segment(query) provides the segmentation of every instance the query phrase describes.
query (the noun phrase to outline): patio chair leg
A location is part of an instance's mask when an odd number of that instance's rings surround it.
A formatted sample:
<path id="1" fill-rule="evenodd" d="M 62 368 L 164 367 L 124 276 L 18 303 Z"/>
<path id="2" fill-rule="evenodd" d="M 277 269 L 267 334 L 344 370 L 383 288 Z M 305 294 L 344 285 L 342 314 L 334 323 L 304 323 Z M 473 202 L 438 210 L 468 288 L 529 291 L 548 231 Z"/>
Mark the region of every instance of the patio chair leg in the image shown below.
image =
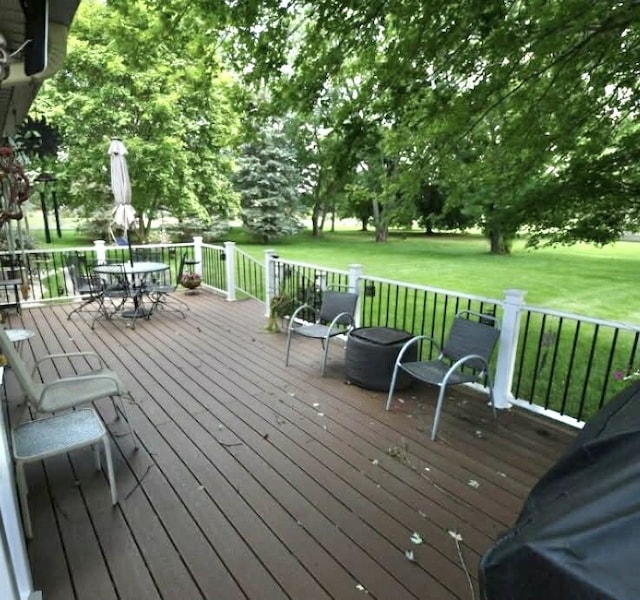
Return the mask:
<path id="1" fill-rule="evenodd" d="M 437 430 L 438 426 L 446 389 L 446 385 L 439 385 L 439 391 L 438 398 L 435 411 L 431 437 L 432 441 L 436 441 Z"/>
<path id="2" fill-rule="evenodd" d="M 68 319 L 69 321 L 74 314 L 79 312 L 87 306 L 92 303 L 98 301 L 98 297 L 94 297 L 86 300 L 81 304 L 77 307 L 71 311 L 67 317 L 67 321 Z"/>
<path id="3" fill-rule="evenodd" d="M 121 401 L 121 406 L 120 411 L 127 425 L 134 444 L 134 450 L 138 450 L 137 436 L 136 438 L 135 432 L 131 423 L 128 412 L 126 406 L 126 402 L 127 398 L 134 402 L 135 402 L 131 394 L 127 393 L 119 397 Z M 118 408 L 112 396 L 112 400 L 114 403 L 114 407 L 116 411 L 116 418 L 118 418 Z"/>
<path id="4" fill-rule="evenodd" d="M 286 350 L 285 357 L 285 366 L 289 366 L 289 358 L 291 339 L 291 330 L 289 330 L 288 333 Z"/>
<path id="5" fill-rule="evenodd" d="M 396 383 L 398 371 L 398 366 L 397 362 L 394 366 L 394 368 L 390 385 L 389 392 L 387 399 L 386 405 L 385 406 L 385 410 L 389 410 L 392 402 L 393 396 L 394 391 Z"/>
<path id="6" fill-rule="evenodd" d="M 323 359 L 321 369 L 321 376 L 323 376 L 324 378 L 325 373 L 326 365 L 328 357 L 329 347 L 330 338 L 325 339 L 327 340 L 322 340 L 323 352 Z"/>
<path id="7" fill-rule="evenodd" d="M 96 470 L 99 471 L 101 470 L 100 444 L 94 444 L 92 447 L 96 464 Z"/>
<path id="8" fill-rule="evenodd" d="M 114 506 L 117 502 L 117 492 L 114 474 L 114 470 L 112 457 L 110 443 L 107 433 L 103 438 L 104 447 L 107 466 L 107 471 L 111 494 L 112 504 Z"/>
<path id="9" fill-rule="evenodd" d="M 22 515 L 25 536 L 28 540 L 33 538 L 33 533 L 29 509 L 28 502 L 28 491 L 25 472 L 24 463 L 21 461 L 16 461 L 16 476 L 18 492 Z"/>

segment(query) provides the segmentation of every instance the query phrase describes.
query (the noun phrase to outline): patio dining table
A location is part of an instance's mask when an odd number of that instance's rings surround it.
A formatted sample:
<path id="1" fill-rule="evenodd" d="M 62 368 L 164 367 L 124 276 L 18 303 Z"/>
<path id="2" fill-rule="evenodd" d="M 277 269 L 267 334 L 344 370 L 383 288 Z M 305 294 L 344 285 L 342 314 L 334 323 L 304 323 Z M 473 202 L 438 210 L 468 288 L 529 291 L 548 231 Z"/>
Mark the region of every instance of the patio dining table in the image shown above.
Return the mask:
<path id="1" fill-rule="evenodd" d="M 148 309 L 143 306 L 143 297 L 145 290 L 148 277 L 156 273 L 160 273 L 166 271 L 170 268 L 168 264 L 160 262 L 144 261 L 135 261 L 126 263 L 98 265 L 94 267 L 94 272 L 99 275 L 106 275 L 112 277 L 124 274 L 127 277 L 129 289 L 133 291 L 129 294 L 134 303 L 134 309 L 122 310 L 121 316 L 130 318 L 149 317 L 152 309 Z"/>

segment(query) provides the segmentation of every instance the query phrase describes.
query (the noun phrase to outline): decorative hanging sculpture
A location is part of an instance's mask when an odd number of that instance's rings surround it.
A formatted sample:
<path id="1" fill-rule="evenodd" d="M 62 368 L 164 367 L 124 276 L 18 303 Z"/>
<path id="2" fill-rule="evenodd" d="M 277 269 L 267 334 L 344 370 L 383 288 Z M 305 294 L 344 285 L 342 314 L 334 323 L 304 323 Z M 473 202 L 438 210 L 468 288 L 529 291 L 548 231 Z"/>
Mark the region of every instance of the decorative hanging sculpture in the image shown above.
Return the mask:
<path id="1" fill-rule="evenodd" d="M 29 197 L 30 193 L 30 188 L 28 179 L 23 170 L 22 166 L 16 159 L 12 148 L 8 147 L 0 147 L 0 196 L 2 203 L 0 214 L 0 227 L 10 220 L 19 220 L 23 218 L 22 205 Z"/>

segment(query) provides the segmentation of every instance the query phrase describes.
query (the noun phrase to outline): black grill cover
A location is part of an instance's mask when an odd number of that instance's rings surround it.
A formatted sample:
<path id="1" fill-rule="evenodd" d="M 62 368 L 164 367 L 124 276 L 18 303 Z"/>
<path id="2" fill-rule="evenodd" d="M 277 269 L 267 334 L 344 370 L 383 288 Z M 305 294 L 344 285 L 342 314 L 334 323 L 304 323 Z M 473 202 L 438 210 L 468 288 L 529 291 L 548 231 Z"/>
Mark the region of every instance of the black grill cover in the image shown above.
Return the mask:
<path id="1" fill-rule="evenodd" d="M 640 600 L 640 383 L 635 383 L 623 391 L 591 418 L 574 442 L 563 456 L 533 488 L 514 527 L 501 538 L 481 559 L 479 572 L 481 593 L 483 600 Z"/>

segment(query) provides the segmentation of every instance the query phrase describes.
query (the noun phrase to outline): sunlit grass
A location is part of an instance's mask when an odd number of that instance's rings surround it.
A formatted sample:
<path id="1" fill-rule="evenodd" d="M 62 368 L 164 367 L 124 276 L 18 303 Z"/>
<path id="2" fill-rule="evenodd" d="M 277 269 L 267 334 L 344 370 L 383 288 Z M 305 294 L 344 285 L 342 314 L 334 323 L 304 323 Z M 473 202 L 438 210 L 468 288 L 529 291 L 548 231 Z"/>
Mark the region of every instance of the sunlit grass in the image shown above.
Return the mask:
<path id="1" fill-rule="evenodd" d="M 273 248 L 282 258 L 346 270 L 349 264 L 362 264 L 365 274 L 501 299 L 505 290 L 513 288 L 526 290 L 526 300 L 529 304 L 601 318 L 640 323 L 640 310 L 636 298 L 637 283 L 640 279 L 640 243 L 620 242 L 600 248 L 585 244 L 536 250 L 526 249 L 524 241 L 515 242 L 511 256 L 497 256 L 489 254 L 487 241 L 480 236 L 460 235 L 429 237 L 416 233 L 396 234 L 385 244 L 374 243 L 373 232 L 340 231 L 335 233 L 325 233 L 322 238 L 314 239 L 308 232 L 277 244 L 262 245 L 239 242 L 239 247 L 260 259 L 266 248 Z"/>
<path id="2" fill-rule="evenodd" d="M 284 259 L 347 270 L 349 264 L 363 264 L 364 274 L 500 299 L 504 297 L 504 290 L 513 288 L 526 290 L 526 301 L 533 305 L 595 317 L 640 323 L 640 309 L 636 292 L 640 278 L 640 243 L 620 242 L 600 248 L 585 244 L 536 250 L 526 249 L 524 241 L 515 242 L 511 256 L 496 256 L 489 254 L 487 241 L 480 235 L 444 235 L 428 237 L 418 232 L 394 232 L 386 244 L 375 243 L 373 232 L 346 230 L 325 233 L 319 238 L 314 238 L 307 232 L 277 243 L 253 244 L 243 229 L 230 230 L 228 239 L 235 241 L 241 249 L 262 261 L 265 249 L 272 248 Z M 45 244 L 43 232 L 36 229 L 31 232 L 43 250 L 92 245 L 73 229 L 65 229 L 60 239 L 52 229 L 52 244 Z"/>

